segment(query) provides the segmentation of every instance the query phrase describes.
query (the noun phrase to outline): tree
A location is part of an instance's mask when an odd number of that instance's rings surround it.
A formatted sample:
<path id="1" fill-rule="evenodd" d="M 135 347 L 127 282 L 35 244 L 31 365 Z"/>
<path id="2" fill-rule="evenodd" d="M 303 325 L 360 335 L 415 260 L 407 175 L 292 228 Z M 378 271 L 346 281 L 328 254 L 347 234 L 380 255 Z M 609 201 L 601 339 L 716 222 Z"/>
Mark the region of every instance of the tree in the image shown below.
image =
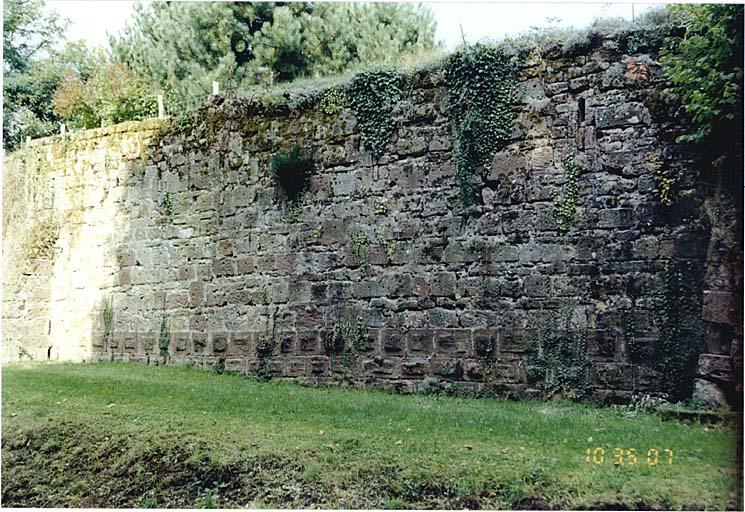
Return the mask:
<path id="1" fill-rule="evenodd" d="M 161 2 L 146 6 L 136 4 L 132 23 L 127 25 L 120 36 L 109 38 L 114 60 L 128 65 L 138 74 L 149 79 L 155 86 L 164 90 L 171 100 L 175 97 L 179 102 L 195 96 L 203 97 L 211 91 L 211 82 L 215 79 L 224 83 L 228 73 L 250 57 L 250 37 L 251 23 L 259 27 L 263 19 L 254 9 L 254 4 L 247 3 L 236 6 L 223 2 Z M 239 75 L 234 78 L 241 82 L 244 76 Z"/>
<path id="2" fill-rule="evenodd" d="M 59 75 L 49 55 L 61 34 L 65 24 L 56 14 L 47 13 L 44 9 L 45 5 L 42 0 L 8 0 L 3 3 L 4 18 L 3 23 L 4 80 L 3 87 L 3 146 L 7 149 L 12 149 L 27 136 L 37 137 L 49 134 L 55 129 L 57 120 L 49 108 L 51 96 L 59 80 Z"/>
<path id="3" fill-rule="evenodd" d="M 686 111 L 691 115 L 692 123 L 690 132 L 680 136 L 679 140 L 697 143 L 716 167 L 727 166 L 742 174 L 743 104 L 743 6 L 734 4 L 689 4 L 668 7 L 681 18 L 685 31 L 683 38 L 668 38 L 668 48 L 661 53 L 661 60 L 672 82 L 671 93 L 681 100 Z"/>
<path id="4" fill-rule="evenodd" d="M 186 3 L 168 2 L 153 4 L 147 7 L 137 6 L 133 21 L 120 36 L 110 37 L 113 56 L 117 61 L 128 64 L 135 73 L 142 75 L 171 96 L 170 100 L 185 101 L 195 96 L 202 97 L 210 92 L 212 80 L 236 87 L 248 88 L 261 81 L 262 74 L 269 73 L 281 81 L 339 73 L 364 63 L 377 62 L 393 62 L 406 52 L 432 49 L 434 45 L 434 18 L 428 8 L 413 4 L 293 3 L 204 2 Z"/>

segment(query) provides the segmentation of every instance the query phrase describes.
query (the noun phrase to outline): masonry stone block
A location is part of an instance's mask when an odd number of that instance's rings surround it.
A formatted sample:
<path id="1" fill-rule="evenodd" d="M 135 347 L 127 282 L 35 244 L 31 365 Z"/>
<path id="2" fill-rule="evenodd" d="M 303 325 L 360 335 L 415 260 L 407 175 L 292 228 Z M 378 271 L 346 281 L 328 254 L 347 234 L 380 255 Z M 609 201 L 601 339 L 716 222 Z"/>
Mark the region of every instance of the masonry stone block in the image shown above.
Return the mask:
<path id="1" fill-rule="evenodd" d="M 154 122 L 129 123 L 69 136 L 72 147 L 62 148 L 56 139 L 33 141 L 30 148 L 6 155 L 4 203 L 10 222 L 3 228 L 4 334 L 3 356 L 23 345 L 34 357 L 45 358 L 51 345 L 55 357 L 193 364 L 206 368 L 217 364 L 249 374 L 257 371 L 256 343 L 271 336 L 275 347 L 268 369 L 280 376 L 322 383 L 339 376 L 338 356 L 325 353 L 334 326 L 363 319 L 366 346 L 359 358 L 359 381 L 400 391 L 413 390 L 425 375 L 451 381 L 464 393 L 476 393 L 483 384 L 485 360 L 490 360 L 490 385 L 523 395 L 527 365 L 549 311 L 571 312 L 579 330 L 588 329 L 588 355 L 598 368 L 591 376 L 597 397 L 660 390 L 664 384 L 655 368 L 661 356 L 654 314 L 663 285 L 666 259 L 688 259 L 704 282 L 701 319 L 706 322 L 708 349 L 699 362 L 700 378 L 710 383 L 728 379 L 730 350 L 741 345 L 741 316 L 738 309 L 741 243 L 730 236 L 735 215 L 696 178 L 696 171 L 665 134 L 680 129 L 679 119 L 652 116 L 640 98 L 651 98 L 664 86 L 662 77 L 629 80 L 624 56 L 608 51 L 616 36 L 607 36 L 606 45 L 569 58 L 557 50 L 532 53 L 520 72 L 511 139 L 477 175 L 474 206 L 461 205 L 454 130 L 447 113 L 447 86 L 440 70 L 424 70 L 407 79 L 407 95 L 390 116 L 397 127 L 383 155 L 374 161 L 362 144 L 360 128 L 349 108 L 331 117 L 312 107 L 257 109 L 248 125 L 224 104 L 225 125 L 216 128 L 215 140 L 189 140 L 178 134 L 164 134 Z M 312 148 L 316 164 L 304 202 L 291 209 L 267 173 L 269 159 L 293 142 Z M 561 195 L 566 159 L 572 154 L 582 169 L 570 231 L 558 233 L 556 193 Z M 674 206 L 661 205 L 656 195 L 656 158 L 679 179 Z M 45 219 L 60 221 L 48 254 L 24 255 L 25 239 L 49 230 Z M 354 259 L 351 235 L 361 228 L 369 234 L 369 258 Z M 622 326 L 634 299 L 636 344 L 632 352 Z M 104 341 L 102 307 L 113 298 L 114 332 Z M 159 326 L 165 315 L 171 330 L 168 358 L 161 357 Z"/>

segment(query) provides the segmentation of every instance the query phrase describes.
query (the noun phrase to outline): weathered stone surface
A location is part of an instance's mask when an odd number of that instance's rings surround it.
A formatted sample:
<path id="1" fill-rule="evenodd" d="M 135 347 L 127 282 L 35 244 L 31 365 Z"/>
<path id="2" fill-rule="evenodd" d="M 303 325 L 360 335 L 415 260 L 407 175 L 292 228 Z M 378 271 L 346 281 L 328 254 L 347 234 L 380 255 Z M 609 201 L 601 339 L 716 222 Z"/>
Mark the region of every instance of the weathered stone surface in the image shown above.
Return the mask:
<path id="1" fill-rule="evenodd" d="M 700 379 L 696 379 L 694 385 L 693 398 L 713 408 L 724 407 L 728 407 L 728 402 L 723 392 L 715 383 Z"/>
<path id="2" fill-rule="evenodd" d="M 702 354 L 699 358 L 698 373 L 701 377 L 718 382 L 732 382 L 733 378 L 732 358 L 728 355 Z"/>
<path id="3" fill-rule="evenodd" d="M 670 138 L 679 120 L 650 115 L 646 101 L 665 86 L 662 77 L 628 75 L 628 63 L 654 60 L 655 55 L 621 57 L 605 48 L 573 59 L 535 52 L 521 72 L 512 138 L 474 178 L 476 205 L 465 210 L 461 204 L 454 134 L 444 103 L 448 93 L 439 71 L 423 71 L 405 85 L 407 94 L 393 115 L 396 128 L 384 155 L 375 161 L 363 147 L 357 119 L 348 111 L 329 117 L 310 103 L 300 108 L 246 110 L 246 105 L 226 102 L 195 114 L 223 120 L 201 138 L 164 132 L 159 120 L 127 124 L 39 141 L 8 157 L 4 166 L 3 285 L 3 351 L 11 359 L 139 360 L 208 366 L 224 361 L 225 367 L 252 374 L 262 365 L 278 375 L 326 383 L 339 376 L 339 355 L 344 355 L 356 380 L 391 389 L 412 390 L 427 375 L 455 382 L 462 393 L 477 393 L 489 360 L 492 383 L 516 394 L 528 386 L 526 366 L 545 329 L 564 329 L 551 323 L 549 312 L 570 315 L 573 330 L 586 334 L 597 396 L 661 390 L 659 323 L 654 321 L 669 257 L 688 261 L 705 277 L 702 314 L 710 354 L 700 356 L 700 377 L 732 387 L 732 362 L 741 360 L 741 248 L 735 235 L 739 212 L 697 184 L 694 164 Z M 266 163 L 295 142 L 316 157 L 310 189 L 301 203 L 289 205 L 271 177 Z M 559 222 L 570 154 L 580 170 L 572 217 Z M 655 191 L 659 165 L 679 176 L 674 206 L 662 206 Z M 633 309 L 636 347 L 631 356 L 627 313 Z"/>

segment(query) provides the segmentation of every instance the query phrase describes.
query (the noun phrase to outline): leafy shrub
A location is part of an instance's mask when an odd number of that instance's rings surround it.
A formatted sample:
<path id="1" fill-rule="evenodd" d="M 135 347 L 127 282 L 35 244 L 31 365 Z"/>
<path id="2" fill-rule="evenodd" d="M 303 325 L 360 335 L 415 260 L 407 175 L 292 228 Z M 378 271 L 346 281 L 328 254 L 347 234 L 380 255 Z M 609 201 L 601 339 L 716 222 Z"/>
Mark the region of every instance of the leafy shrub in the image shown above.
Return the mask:
<path id="1" fill-rule="evenodd" d="M 427 377 L 421 381 L 417 388 L 417 394 L 428 396 L 435 396 L 439 395 L 454 396 L 456 393 L 457 389 L 454 383 L 447 382 L 443 382 L 436 378 L 431 377 Z"/>
<path id="2" fill-rule="evenodd" d="M 78 74 L 68 70 L 52 99 L 53 110 L 59 117 L 75 127 L 84 128 L 94 128 L 106 124 L 113 124 L 125 121 L 149 118 L 157 116 L 157 106 L 156 95 L 151 89 L 148 83 L 134 73 L 125 65 L 117 63 L 104 63 L 99 66 L 91 78 L 83 78 Z"/>
<path id="3" fill-rule="evenodd" d="M 685 28 L 685 37 L 670 37 L 666 39 L 667 47 L 661 51 L 660 60 L 673 84 L 669 91 L 674 96 L 682 100 L 684 108 L 691 116 L 692 121 L 689 132 L 680 136 L 678 140 L 698 143 L 718 166 L 728 159 L 741 160 L 743 131 L 742 103 L 743 91 L 743 6 L 735 4 L 670 5 L 669 10 L 680 17 Z M 743 170 L 739 164 L 739 174 Z"/>
<path id="4" fill-rule="evenodd" d="M 277 154 L 272 157 L 269 167 L 270 172 L 273 176 L 276 182 L 282 189 L 289 202 L 294 203 L 300 200 L 303 195 L 308 189 L 310 185 L 310 178 L 314 170 L 314 163 L 311 156 L 301 151 L 297 145 L 293 145 L 289 153 Z"/>

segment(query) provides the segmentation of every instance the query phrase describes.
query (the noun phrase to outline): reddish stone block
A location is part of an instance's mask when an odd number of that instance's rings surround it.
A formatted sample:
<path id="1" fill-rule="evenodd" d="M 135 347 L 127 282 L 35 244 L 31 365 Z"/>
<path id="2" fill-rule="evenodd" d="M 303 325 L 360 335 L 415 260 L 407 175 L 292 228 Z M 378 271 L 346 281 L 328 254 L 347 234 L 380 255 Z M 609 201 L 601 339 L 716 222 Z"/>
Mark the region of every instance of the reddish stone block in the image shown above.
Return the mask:
<path id="1" fill-rule="evenodd" d="M 408 346 L 407 353 L 410 355 L 428 355 L 434 353 L 434 331 L 431 329 L 414 329 L 408 332 L 407 339 L 408 339 L 407 348 Z"/>
<path id="2" fill-rule="evenodd" d="M 467 356 L 471 354 L 471 331 L 464 329 L 439 329 L 435 331 L 436 354 L 448 355 Z"/>

